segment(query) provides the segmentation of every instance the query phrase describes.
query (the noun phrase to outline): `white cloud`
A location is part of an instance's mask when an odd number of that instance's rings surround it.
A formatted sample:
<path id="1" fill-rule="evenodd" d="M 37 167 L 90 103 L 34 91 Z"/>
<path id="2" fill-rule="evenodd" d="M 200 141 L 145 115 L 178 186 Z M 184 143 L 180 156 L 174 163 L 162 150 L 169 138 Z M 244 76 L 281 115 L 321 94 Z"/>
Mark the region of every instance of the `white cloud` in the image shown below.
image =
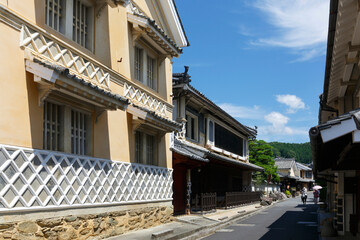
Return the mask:
<path id="1" fill-rule="evenodd" d="M 306 128 L 296 128 L 287 126 L 288 123 L 290 119 L 282 114 L 278 112 L 272 112 L 268 114 L 263 118 L 268 122 L 272 124 L 270 125 L 259 126 L 258 131 L 258 137 L 259 139 L 263 139 L 267 141 L 271 140 L 272 141 L 283 139 L 287 139 L 287 137 L 290 137 L 295 135 L 306 136 L 308 135 L 308 129 Z"/>
<path id="2" fill-rule="evenodd" d="M 275 27 L 277 31 L 274 31 L 274 35 L 251 42 L 256 45 L 262 45 L 284 47 L 294 50 L 301 57 L 296 61 L 305 61 L 325 53 L 325 45 L 327 38 L 328 24 L 329 4 L 328 0 L 274 0 L 257 0 L 253 5 L 268 16 L 269 23 Z"/>
<path id="3" fill-rule="evenodd" d="M 232 116 L 236 118 L 243 119 L 263 119 L 264 113 L 260 108 L 259 106 L 247 107 L 243 106 L 239 106 L 228 103 L 224 103 L 222 104 L 218 104 L 219 107 Z"/>
<path id="4" fill-rule="evenodd" d="M 294 113 L 298 111 L 300 109 L 305 109 L 305 103 L 302 101 L 303 100 L 295 95 L 285 94 L 287 95 L 276 95 L 276 100 L 280 103 L 282 103 L 289 107 L 287 111 L 289 113 Z"/>

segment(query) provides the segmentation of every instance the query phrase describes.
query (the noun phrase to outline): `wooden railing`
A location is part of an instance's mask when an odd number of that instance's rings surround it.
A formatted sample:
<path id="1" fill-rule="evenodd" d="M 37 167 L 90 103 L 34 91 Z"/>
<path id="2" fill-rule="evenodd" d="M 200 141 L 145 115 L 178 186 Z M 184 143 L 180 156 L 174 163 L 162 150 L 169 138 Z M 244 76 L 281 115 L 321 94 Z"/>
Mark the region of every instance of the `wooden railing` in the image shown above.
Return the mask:
<path id="1" fill-rule="evenodd" d="M 225 197 L 225 208 L 241 205 L 254 202 L 260 201 L 260 192 L 226 192 Z"/>
<path id="2" fill-rule="evenodd" d="M 195 208 L 198 209 L 200 208 L 201 212 L 208 211 L 215 209 L 216 209 L 216 193 L 202 193 L 199 195 L 200 194 L 196 194 L 195 204 Z"/>

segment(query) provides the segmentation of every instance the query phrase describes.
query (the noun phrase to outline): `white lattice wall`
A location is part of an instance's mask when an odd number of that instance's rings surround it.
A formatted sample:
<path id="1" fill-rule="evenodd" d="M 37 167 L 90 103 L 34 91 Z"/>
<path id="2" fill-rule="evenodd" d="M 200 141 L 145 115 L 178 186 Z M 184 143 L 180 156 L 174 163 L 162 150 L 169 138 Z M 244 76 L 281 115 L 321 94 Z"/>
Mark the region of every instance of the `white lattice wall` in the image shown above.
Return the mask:
<path id="1" fill-rule="evenodd" d="M 143 91 L 133 86 L 126 83 L 124 85 L 124 96 L 139 104 L 157 112 L 163 115 L 166 115 L 166 107 L 164 103 L 157 99 L 152 97 Z"/>
<path id="2" fill-rule="evenodd" d="M 0 143 L 0 211 L 5 211 L 29 209 L 44 209 L 56 207 L 64 207 L 94 205 L 102 205 L 118 203 L 127 203 L 172 200 L 172 169 L 138 164 L 133 164 L 75 155 L 58 152 L 39 150 L 2 145 Z"/>
<path id="3" fill-rule="evenodd" d="M 70 69 L 71 73 L 79 76 L 85 80 L 92 82 L 94 84 L 106 89 L 109 89 L 110 74 L 105 71 L 94 63 L 88 59 L 67 48 L 63 45 L 48 37 L 41 33 L 34 30 L 23 25 L 21 31 L 20 46 L 28 49 L 34 53 L 43 57 L 50 61 Z"/>

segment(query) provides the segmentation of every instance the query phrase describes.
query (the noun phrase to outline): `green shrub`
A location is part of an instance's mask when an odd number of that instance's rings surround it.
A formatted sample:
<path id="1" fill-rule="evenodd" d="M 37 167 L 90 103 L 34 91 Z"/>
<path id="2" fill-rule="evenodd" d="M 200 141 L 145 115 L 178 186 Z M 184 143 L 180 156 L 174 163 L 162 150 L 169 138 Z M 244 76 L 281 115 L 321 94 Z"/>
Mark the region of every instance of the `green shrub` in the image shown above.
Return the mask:
<path id="1" fill-rule="evenodd" d="M 289 190 L 286 190 L 285 192 L 286 196 L 289 196 L 287 197 L 291 196 L 291 194 Z"/>

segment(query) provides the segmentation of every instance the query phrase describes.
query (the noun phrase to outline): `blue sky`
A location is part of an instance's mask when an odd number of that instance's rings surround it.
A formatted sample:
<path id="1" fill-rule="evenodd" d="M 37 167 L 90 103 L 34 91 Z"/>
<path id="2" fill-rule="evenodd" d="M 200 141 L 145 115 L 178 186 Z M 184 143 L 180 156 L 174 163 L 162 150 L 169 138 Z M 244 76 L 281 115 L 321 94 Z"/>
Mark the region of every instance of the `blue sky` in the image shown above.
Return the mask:
<path id="1" fill-rule="evenodd" d="M 258 126 L 258 138 L 267 141 L 275 141 L 300 143 L 309 141 L 308 132 L 310 127 L 317 125 L 319 96 L 323 89 L 329 9 L 329 0 L 239 0 L 208 1 L 192 0 L 177 0 L 176 4 L 191 46 L 184 49 L 184 53 L 178 59 L 174 59 L 173 72 L 184 72 L 184 65 L 188 65 L 192 81 L 192 85 L 242 123 L 251 127 Z"/>

